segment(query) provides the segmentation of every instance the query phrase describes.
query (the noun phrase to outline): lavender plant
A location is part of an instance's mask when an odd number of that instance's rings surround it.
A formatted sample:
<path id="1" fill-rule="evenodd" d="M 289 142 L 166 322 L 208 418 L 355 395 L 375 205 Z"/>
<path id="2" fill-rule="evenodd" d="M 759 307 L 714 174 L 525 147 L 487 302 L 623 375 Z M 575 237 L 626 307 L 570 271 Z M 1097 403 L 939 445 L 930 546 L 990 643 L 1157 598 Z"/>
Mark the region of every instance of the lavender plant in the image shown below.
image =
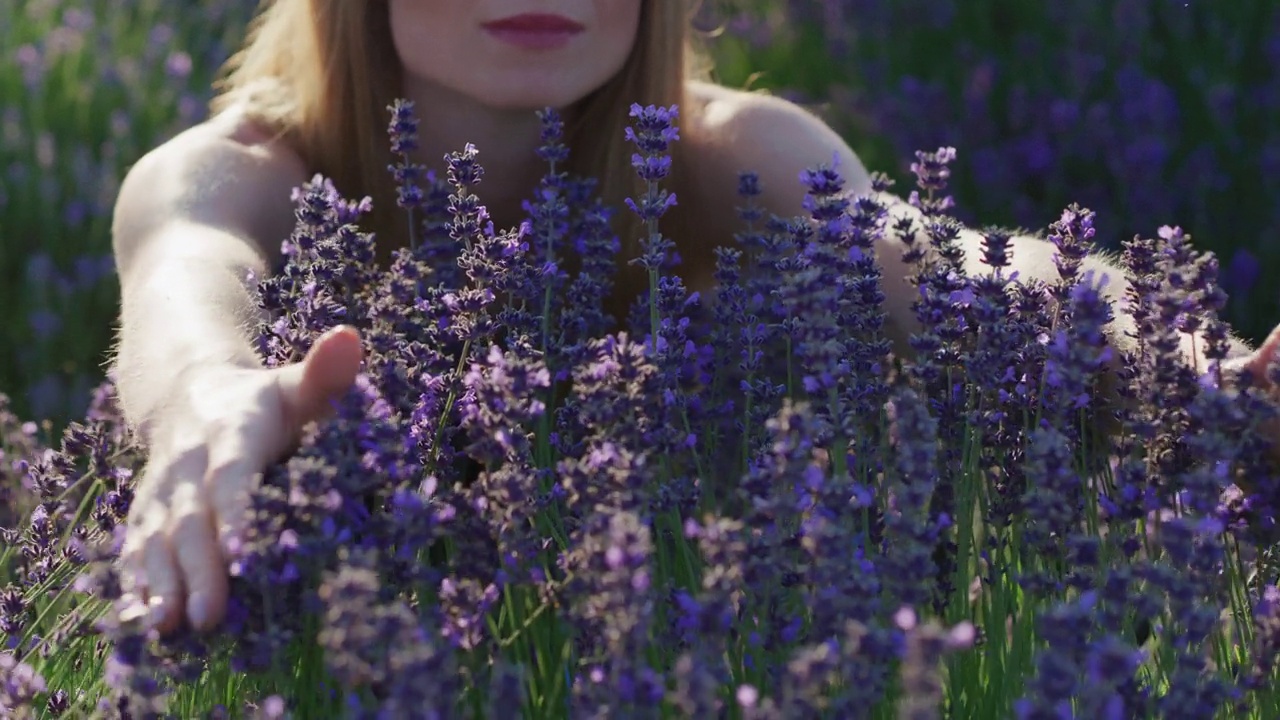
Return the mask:
<path id="1" fill-rule="evenodd" d="M 1058 283 L 1028 282 L 1007 273 L 1011 230 L 984 228 L 986 276 L 963 273 L 948 182 L 954 149 L 917 154 L 917 188 L 896 220 L 885 194 L 850 196 L 836 167 L 810 168 L 804 217 L 762 218 L 757 175 L 742 175 L 744 232 L 718 255 L 717 288 L 707 299 L 688 292 L 668 260 L 658 212 L 673 201 L 661 188 L 678 109 L 634 107 L 627 135 L 637 146 L 635 168 L 651 189 L 629 205 L 650 220 L 644 249 L 651 282 L 626 319 L 601 315 L 620 245 L 589 179 L 567 176 L 559 116 L 543 112 L 545 175 L 525 205 L 528 221 L 504 230 L 487 221 L 481 148 L 448 154 L 441 176 L 403 162 L 390 168 L 416 232 L 384 270 L 360 222 L 370 203 L 342 197 L 319 175 L 296 192 L 297 220 L 280 274 L 259 280 L 258 348 L 268 366 L 296 361 L 335 323 L 357 325 L 366 341 L 366 365 L 330 420 L 309 426 L 295 455 L 267 470 L 252 497 L 248 529 L 234 549 L 228 619 L 218 634 L 157 636 L 115 570 L 134 480 L 144 462 L 104 384 L 86 416 L 50 448 L 10 411 L 0 413 L 0 490 L 0 712 L 12 717 L 511 717 L 931 718 L 1072 716 L 1273 718 L 1279 710 L 1274 619 L 1280 569 L 1268 544 L 1274 476 L 1258 426 L 1275 407 L 1249 387 L 1236 391 L 1175 362 L 1169 344 L 1197 327 L 1222 340 L 1217 264 L 1176 227 L 1130 245 L 1131 307 L 1140 337 L 1116 382 L 1126 403 L 1100 405 L 1110 309 L 1093 277 L 1071 272 L 1094 215 L 1074 205 L 1050 229 L 1059 239 Z M 884 336 L 878 251 L 904 244 L 919 292 L 915 357 L 893 357 Z M 411 104 L 388 107 L 393 149 L 415 143 Z M 1088 427 L 1105 413 L 1121 428 L 1113 442 L 1099 447 Z"/>

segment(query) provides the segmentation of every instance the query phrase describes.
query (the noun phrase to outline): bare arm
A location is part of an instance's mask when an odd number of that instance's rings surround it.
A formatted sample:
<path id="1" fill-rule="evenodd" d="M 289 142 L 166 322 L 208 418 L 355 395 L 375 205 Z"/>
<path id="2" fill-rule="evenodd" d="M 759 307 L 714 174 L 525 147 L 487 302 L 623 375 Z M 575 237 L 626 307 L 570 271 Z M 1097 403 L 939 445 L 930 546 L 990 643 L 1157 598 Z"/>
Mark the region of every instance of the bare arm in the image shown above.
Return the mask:
<path id="1" fill-rule="evenodd" d="M 1096 279 L 1107 278 L 1101 293 L 1113 306 L 1114 318 L 1108 329 L 1109 340 L 1115 349 L 1126 353 L 1135 349 L 1131 335 L 1137 330 L 1133 317 L 1125 311 L 1127 294 L 1130 283 L 1125 271 L 1114 257 L 1096 252 L 1084 258 L 1078 271 L 1081 276 L 1091 271 Z M 1010 271 L 1019 273 L 1019 277 L 1051 282 L 1059 279 L 1054 260 L 1057 248 L 1047 239 L 1026 235 L 1018 235 L 1010 239 Z M 965 254 L 964 271 L 971 277 L 990 274 L 992 269 L 981 262 L 983 234 L 965 227 L 960 233 L 958 241 Z M 1206 344 L 1200 332 L 1193 336 L 1185 333 L 1179 337 L 1186 362 L 1202 371 L 1208 369 L 1203 354 Z M 916 220 L 917 233 L 916 242 L 927 246 L 929 241 L 920 224 L 921 215 L 918 210 L 899 198 L 887 196 L 883 199 L 894 217 L 910 216 Z M 1253 349 L 1234 336 L 1231 340 L 1231 357 L 1248 355 Z M 898 321 L 914 325 L 914 316 Z"/>
<path id="2" fill-rule="evenodd" d="M 836 159 L 849 191 L 862 193 L 870 191 L 870 180 L 859 158 L 837 133 L 816 116 L 784 100 L 764 95 L 718 90 L 715 95 L 718 101 L 707 112 L 717 136 L 730 151 L 725 152 L 734 172 L 748 167 L 760 170 L 767 208 L 786 217 L 799 211 L 804 190 L 796 180 L 800 170 Z M 913 269 L 902 259 L 906 246 L 894 233 L 888 233 L 877 250 L 883 273 L 883 287 L 887 316 L 886 331 L 898 355 L 910 356 L 909 336 L 921 330 L 911 306 L 918 294 L 907 278 Z M 1115 309 L 1115 318 L 1109 327 L 1110 340 L 1117 350 L 1132 350 L 1132 340 L 1127 336 L 1135 329 L 1134 319 L 1124 310 L 1124 300 L 1129 284 L 1122 267 L 1103 255 L 1091 255 L 1083 261 L 1080 272 L 1093 271 L 1095 276 L 1107 275 L 1110 279 L 1103 292 Z M 1058 277 L 1053 260 L 1057 248 L 1046 239 L 1023 235 L 1011 239 L 1011 268 L 1022 276 L 1052 282 Z M 983 235 L 965 227 L 958 240 L 965 253 L 965 271 L 972 277 L 992 272 L 981 262 Z M 915 219 L 917 245 L 929 246 L 919 211 L 897 195 L 883 194 L 879 196 L 894 218 L 909 216 Z M 1202 354 L 1206 345 L 1202 338 L 1184 334 L 1181 339 L 1186 362 L 1201 369 L 1207 368 Z M 1246 356 L 1253 350 L 1233 337 L 1231 356 Z"/>
<path id="3" fill-rule="evenodd" d="M 280 368 L 262 369 L 247 327 L 257 311 L 247 273 L 264 276 L 281 254 L 279 243 L 295 227 L 289 191 L 304 182 L 303 167 L 295 155 L 243 123 L 237 124 L 224 115 L 181 135 L 152 152 L 131 170 L 118 197 L 113 229 L 113 245 L 122 287 L 122 315 L 116 364 L 120 405 L 148 451 L 146 465 L 136 485 L 121 559 L 124 588 L 148 609 L 147 621 L 166 634 L 185 621 L 199 631 L 218 624 L 226 611 L 228 562 L 245 528 L 251 495 L 264 469 L 296 446 L 302 427 L 327 416 L 335 399 L 353 383 L 363 359 L 358 335 L 349 329 L 335 329 L 317 340 L 304 360 Z"/>
<path id="4" fill-rule="evenodd" d="M 277 147 L 254 143 L 248 132 L 211 125 L 191 130 L 148 154 L 128 173 L 118 197 L 113 224 L 113 247 L 121 283 L 122 305 L 115 365 L 120 403 L 129 422 L 149 442 L 152 420 L 180 377 L 192 369 L 216 363 L 254 367 L 262 364 L 250 342 L 249 328 L 256 317 L 256 305 L 246 278 L 249 272 L 263 278 L 279 253 L 279 243 L 293 228 L 289 189 L 304 182 L 305 174 L 297 157 Z"/>

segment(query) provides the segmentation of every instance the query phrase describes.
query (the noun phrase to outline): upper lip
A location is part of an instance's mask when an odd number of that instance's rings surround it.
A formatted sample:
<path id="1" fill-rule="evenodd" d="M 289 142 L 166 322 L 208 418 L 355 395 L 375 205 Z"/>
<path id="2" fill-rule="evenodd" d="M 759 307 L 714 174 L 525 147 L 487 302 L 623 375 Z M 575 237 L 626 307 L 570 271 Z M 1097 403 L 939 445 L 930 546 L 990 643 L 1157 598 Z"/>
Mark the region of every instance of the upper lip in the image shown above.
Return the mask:
<path id="1" fill-rule="evenodd" d="M 484 23 L 483 27 L 492 30 L 512 30 L 532 32 L 578 32 L 584 29 L 583 25 L 568 18 L 559 15 L 542 13 L 529 13 L 507 17 Z"/>

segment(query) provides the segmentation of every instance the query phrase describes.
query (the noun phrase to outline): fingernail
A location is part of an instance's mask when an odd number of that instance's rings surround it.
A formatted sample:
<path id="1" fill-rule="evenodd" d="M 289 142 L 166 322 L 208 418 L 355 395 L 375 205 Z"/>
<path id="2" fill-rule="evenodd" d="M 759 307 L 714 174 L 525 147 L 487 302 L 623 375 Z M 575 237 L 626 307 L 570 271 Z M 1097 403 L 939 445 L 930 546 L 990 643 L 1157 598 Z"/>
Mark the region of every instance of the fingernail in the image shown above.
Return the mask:
<path id="1" fill-rule="evenodd" d="M 129 624 L 140 620 L 144 626 L 151 621 L 149 620 L 151 613 L 150 608 L 142 602 L 141 598 L 132 594 L 126 594 L 121 597 L 119 619 L 123 623 Z"/>
<path id="2" fill-rule="evenodd" d="M 149 628 L 155 628 L 163 623 L 167 614 L 167 609 L 164 605 L 163 597 L 157 596 L 150 598 L 147 605 L 148 609 L 146 623 Z"/>

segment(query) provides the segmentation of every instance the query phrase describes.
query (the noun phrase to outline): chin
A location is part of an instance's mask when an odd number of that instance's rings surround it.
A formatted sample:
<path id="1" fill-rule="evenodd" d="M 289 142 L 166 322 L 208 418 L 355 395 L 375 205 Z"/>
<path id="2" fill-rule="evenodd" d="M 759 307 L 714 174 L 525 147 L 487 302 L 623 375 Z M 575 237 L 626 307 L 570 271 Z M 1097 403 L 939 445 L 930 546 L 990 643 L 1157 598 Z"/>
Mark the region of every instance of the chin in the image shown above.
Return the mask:
<path id="1" fill-rule="evenodd" d="M 495 89 L 476 98 L 488 107 L 505 111 L 535 111 L 550 107 L 561 109 L 573 105 L 597 90 L 595 87 L 584 90 L 580 88 L 526 87 Z"/>

